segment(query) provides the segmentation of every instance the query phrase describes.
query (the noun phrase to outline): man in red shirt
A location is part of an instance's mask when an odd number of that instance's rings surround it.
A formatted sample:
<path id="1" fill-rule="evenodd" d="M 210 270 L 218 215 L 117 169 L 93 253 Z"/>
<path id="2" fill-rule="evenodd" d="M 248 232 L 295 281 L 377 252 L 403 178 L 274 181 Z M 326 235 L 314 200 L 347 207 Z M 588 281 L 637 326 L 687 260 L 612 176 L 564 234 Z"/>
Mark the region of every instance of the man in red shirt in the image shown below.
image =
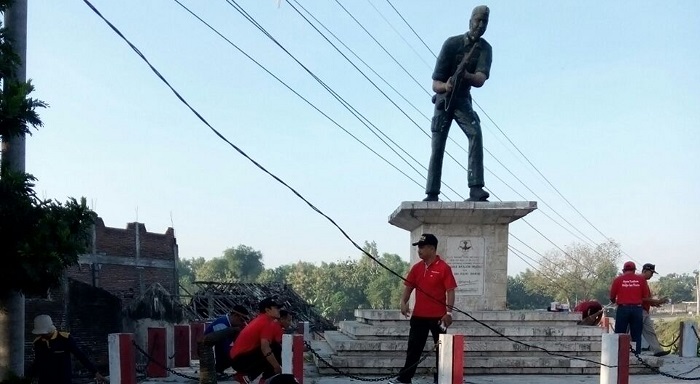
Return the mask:
<path id="1" fill-rule="evenodd" d="M 230 352 L 232 367 L 237 371 L 236 380 L 242 383 L 248 383 L 262 373 L 264 380 L 281 372 L 281 345 L 277 346 L 269 340 L 268 328 L 273 322 L 280 318 L 280 306 L 273 298 L 265 298 L 258 304 L 259 315 L 241 330 Z"/>
<path id="2" fill-rule="evenodd" d="M 598 301 L 593 299 L 593 300 L 582 301 L 574 308 L 574 312 L 582 312 L 582 320 L 577 324 L 582 325 L 589 325 L 593 326 L 597 325 L 600 321 L 603 315 L 603 307 Z"/>
<path id="3" fill-rule="evenodd" d="M 429 331 L 432 335 L 436 346 L 438 342 L 439 334 L 443 333 L 452 324 L 452 313 L 448 310 L 454 307 L 456 282 L 450 266 L 437 254 L 438 239 L 434 235 L 425 233 L 421 236 L 418 242 L 411 244 L 418 247 L 418 255 L 421 260 L 412 267 L 404 283 L 405 287 L 401 299 L 401 313 L 408 317 L 411 312 L 408 305 L 408 299 L 415 288 L 415 305 L 411 315 L 407 354 L 405 364 L 394 383 L 410 383 L 414 374 L 427 340 Z M 437 383 L 437 370 L 434 378 Z M 436 350 L 436 368 L 438 354 Z"/>
<path id="4" fill-rule="evenodd" d="M 636 344 L 635 354 L 641 353 L 641 338 L 643 326 L 643 312 L 642 305 L 645 300 L 650 297 L 650 290 L 648 286 L 647 281 L 644 277 L 635 273 L 636 267 L 635 262 L 629 261 L 623 265 L 623 274 L 614 279 L 610 291 L 610 301 L 617 304 L 615 320 L 615 333 L 626 333 L 629 326 L 631 338 Z"/>

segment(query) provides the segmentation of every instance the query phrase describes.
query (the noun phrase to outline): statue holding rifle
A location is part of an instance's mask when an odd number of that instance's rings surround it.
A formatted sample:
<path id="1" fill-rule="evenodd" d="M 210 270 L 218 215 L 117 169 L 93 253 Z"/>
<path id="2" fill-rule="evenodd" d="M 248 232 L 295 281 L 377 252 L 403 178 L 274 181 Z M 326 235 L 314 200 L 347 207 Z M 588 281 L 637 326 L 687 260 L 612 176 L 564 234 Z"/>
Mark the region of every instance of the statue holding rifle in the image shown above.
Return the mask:
<path id="1" fill-rule="evenodd" d="M 437 201 L 440 191 L 442 167 L 448 134 L 453 118 L 466 135 L 469 141 L 468 168 L 468 184 L 470 191 L 468 201 L 487 201 L 489 194 L 484 190 L 483 153 L 483 141 L 479 117 L 473 109 L 470 91 L 471 87 L 481 87 L 489 77 L 490 68 L 492 60 L 492 47 L 482 37 L 488 25 L 489 9 L 486 5 L 476 6 L 472 12 L 468 33 L 448 38 L 440 51 L 432 77 L 433 81 L 432 88 L 436 94 L 433 98 L 435 110 L 431 128 L 432 134 L 432 152 L 429 165 L 425 201 Z"/>

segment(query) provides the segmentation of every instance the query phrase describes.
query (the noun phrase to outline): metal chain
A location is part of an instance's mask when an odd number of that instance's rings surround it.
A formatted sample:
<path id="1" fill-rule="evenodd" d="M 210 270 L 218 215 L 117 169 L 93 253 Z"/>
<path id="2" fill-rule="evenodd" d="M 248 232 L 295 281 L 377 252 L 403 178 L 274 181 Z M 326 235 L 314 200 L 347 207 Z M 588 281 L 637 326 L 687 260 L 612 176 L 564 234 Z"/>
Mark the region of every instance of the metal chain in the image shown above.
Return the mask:
<path id="1" fill-rule="evenodd" d="M 680 337 L 680 332 L 670 344 L 666 345 L 659 343 L 659 345 L 665 348 L 667 348 L 673 346 L 678 341 Z"/>
<path id="2" fill-rule="evenodd" d="M 700 336 L 699 336 L 697 331 L 695 327 L 696 326 L 691 326 L 691 328 L 693 331 L 695 335 L 698 340 L 699 342 L 700 340 Z"/>
<path id="3" fill-rule="evenodd" d="M 696 377 L 684 377 L 670 374 L 662 371 L 657 367 L 652 366 L 642 359 L 642 358 L 630 345 L 630 351 L 636 357 L 640 364 L 649 369 L 653 372 L 669 378 L 677 380 L 692 381 L 700 380 L 700 376 Z"/>
<path id="4" fill-rule="evenodd" d="M 428 357 L 430 353 L 435 351 L 439 345 L 439 343 L 435 344 L 435 345 L 431 351 L 425 352 L 419 361 L 409 367 L 403 368 L 397 373 L 389 375 L 383 377 L 373 378 L 367 378 L 355 375 L 345 372 L 329 363 L 326 359 L 319 355 L 319 353 L 314 350 L 307 341 L 303 341 L 306 347 L 317 359 L 330 368 L 338 374 L 349 378 L 354 380 L 366 382 L 376 382 L 385 381 L 390 379 L 395 378 L 404 371 L 417 366 L 424 361 Z"/>
<path id="5" fill-rule="evenodd" d="M 143 349 L 133 340 L 132 343 L 138 352 L 139 352 L 143 355 L 151 362 L 164 369 L 168 372 L 174 375 L 190 380 L 198 381 L 199 377 L 192 376 L 186 375 L 169 368 L 165 365 L 158 361 L 150 355 Z"/>

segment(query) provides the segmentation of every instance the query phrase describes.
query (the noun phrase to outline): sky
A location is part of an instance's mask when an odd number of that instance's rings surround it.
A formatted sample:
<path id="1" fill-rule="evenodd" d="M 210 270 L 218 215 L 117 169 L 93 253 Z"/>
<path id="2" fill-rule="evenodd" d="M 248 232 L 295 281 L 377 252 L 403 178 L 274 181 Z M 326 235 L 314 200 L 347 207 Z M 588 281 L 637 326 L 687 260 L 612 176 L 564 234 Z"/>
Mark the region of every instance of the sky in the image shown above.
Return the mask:
<path id="1" fill-rule="evenodd" d="M 530 257 L 577 242 L 598 243 L 611 239 L 621 244 L 625 259 L 656 263 L 659 273 L 691 273 L 700 263 L 697 247 L 700 185 L 700 97 L 699 2 L 695 1 L 486 1 L 492 12 L 484 38 L 494 47 L 491 77 L 483 87 L 472 91 L 484 132 L 486 183 L 494 201 L 536 200 L 540 209 L 510 226 L 512 245 Z M 307 72 L 225 1 L 180 1 L 388 162 L 367 149 L 171 0 L 91 0 L 94 5 L 125 34 L 198 112 L 227 138 L 335 220 L 356 242 L 376 241 L 379 251 L 410 257 L 409 233 L 386 222 L 402 201 L 422 200 L 430 148 L 429 119 L 432 115 L 429 89 L 435 57 L 445 38 L 466 32 L 471 9 L 480 3 L 459 1 L 390 0 L 430 50 L 426 47 L 385 0 L 338 0 L 372 35 L 368 35 L 335 0 L 301 1 L 302 5 L 389 83 L 395 92 L 352 55 L 346 53 L 401 109 L 397 108 L 335 50 L 285 0 L 239 0 L 240 5 L 303 64 L 391 139 L 414 170 L 326 91 Z M 359 252 L 325 219 L 217 137 L 179 101 L 128 46 L 81 1 L 30 0 L 28 18 L 27 73 L 37 87 L 34 96 L 51 105 L 40 113 L 45 125 L 27 139 L 27 171 L 36 176 L 39 195 L 60 200 L 84 196 L 108 226 L 124 228 L 127 222 L 141 221 L 149 231 L 162 233 L 174 226 L 181 258 L 220 256 L 225 249 L 242 243 L 261 251 L 266 268 L 302 261 L 318 263 L 359 257 Z M 468 196 L 465 170 L 456 162 L 446 158 L 442 180 L 463 197 L 443 187 L 443 199 L 458 201 Z M 467 138 L 453 124 L 447 151 L 466 165 Z M 523 260 L 510 253 L 508 271 L 513 276 L 528 267 Z"/>

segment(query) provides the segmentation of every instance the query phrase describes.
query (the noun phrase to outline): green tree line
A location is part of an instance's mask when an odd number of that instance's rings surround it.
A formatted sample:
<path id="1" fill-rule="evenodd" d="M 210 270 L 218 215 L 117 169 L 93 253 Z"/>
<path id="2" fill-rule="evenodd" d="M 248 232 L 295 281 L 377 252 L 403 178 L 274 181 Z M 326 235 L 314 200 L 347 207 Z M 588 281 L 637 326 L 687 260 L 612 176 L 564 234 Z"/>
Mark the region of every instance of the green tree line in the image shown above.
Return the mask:
<path id="1" fill-rule="evenodd" d="M 354 318 L 353 313 L 356 308 L 397 309 L 403 286 L 401 279 L 384 269 L 364 254 L 357 258 L 317 264 L 302 261 L 273 268 L 264 268 L 262 253 L 248 246 L 240 245 L 225 250 L 221 256 L 210 259 L 198 258 L 181 260 L 179 266 L 180 282 L 185 298 L 197 288 L 192 283 L 198 281 L 280 282 L 288 284 L 302 297 L 317 308 L 321 314 L 333 321 Z M 574 243 L 564 249 L 545 252 L 538 261 L 538 268 L 525 270 L 517 275 L 508 277 L 507 298 L 508 308 L 513 310 L 526 309 L 544 309 L 554 300 L 574 306 L 579 300 L 596 299 L 605 304 L 609 302 L 609 288 L 612 281 L 619 273 L 621 261 L 619 245 L 613 242 L 593 247 Z M 653 279 L 650 286 L 656 295 L 670 297 L 674 302 L 694 300 L 695 276 L 691 274 L 672 274 Z M 364 250 L 403 277 L 407 274 L 410 265 L 395 254 L 380 253 L 375 242 L 365 242 Z"/>

